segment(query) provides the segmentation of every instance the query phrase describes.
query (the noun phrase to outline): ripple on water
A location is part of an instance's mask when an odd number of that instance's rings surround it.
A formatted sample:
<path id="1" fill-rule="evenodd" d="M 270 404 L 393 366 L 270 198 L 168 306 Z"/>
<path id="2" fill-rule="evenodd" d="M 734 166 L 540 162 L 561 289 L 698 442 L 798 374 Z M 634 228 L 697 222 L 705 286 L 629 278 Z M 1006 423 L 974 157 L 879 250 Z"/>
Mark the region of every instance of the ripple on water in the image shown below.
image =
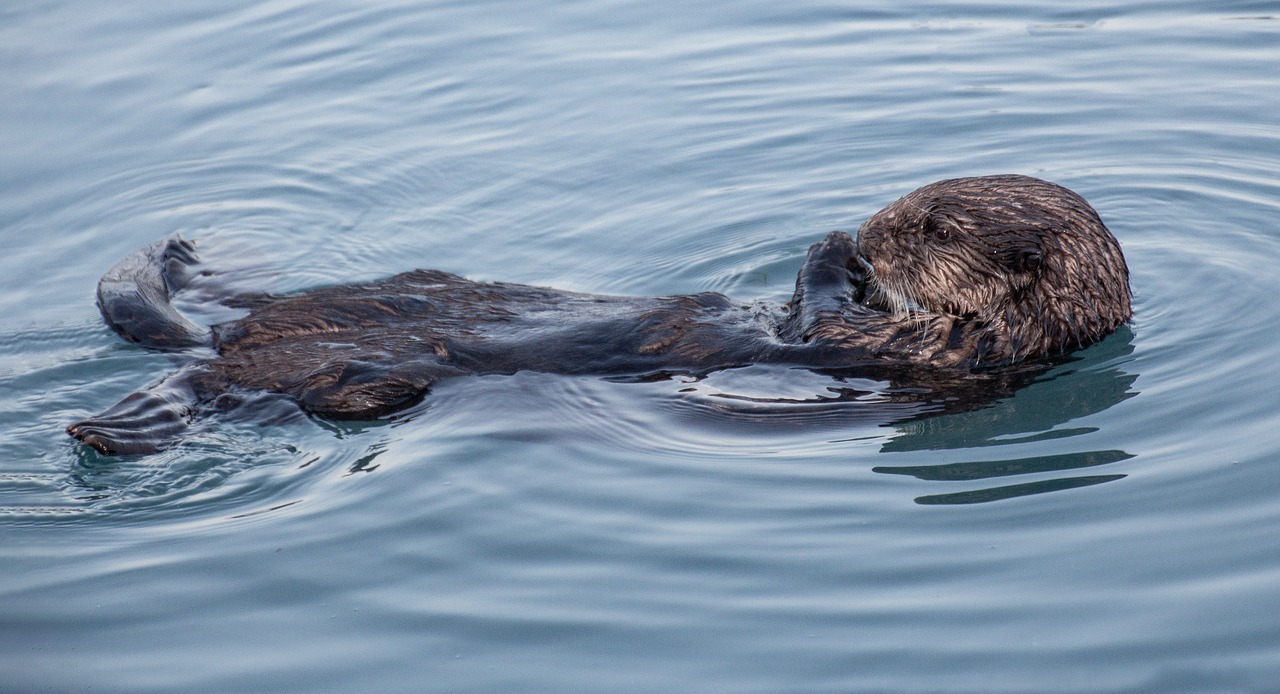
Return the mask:
<path id="1" fill-rule="evenodd" d="M 150 456 L 105 457 L 79 445 L 64 433 L 65 427 L 166 374 L 192 357 L 151 353 L 122 343 L 100 322 L 10 331 L 0 337 L 0 388 L 21 395 L 0 401 L 0 426 L 7 432 L 0 444 L 0 455 L 8 461 L 0 480 L 0 513 L 23 522 L 71 522 L 91 525 L 109 519 L 144 525 L 165 518 L 217 515 L 251 504 L 289 494 L 307 477 L 278 473 L 301 465 L 300 460 L 319 455 L 293 449 L 288 431 L 305 431 L 307 421 L 293 405 L 265 401 L 228 416 L 217 416 L 197 426 L 191 438 L 179 447 Z M 342 466 L 343 450 L 334 464 Z"/>
<path id="2" fill-rule="evenodd" d="M 295 690 L 394 689 L 427 677 L 441 689 L 990 690 L 1263 690 L 1276 680 L 1275 424 L 1278 200 L 1274 19 L 1243 6 L 951 3 L 587 3 L 168 3 L 124 13 L 117 3 L 9 3 L 0 30 L 7 70 L 0 134 L 0 229 L 10 243 L 0 258 L 0 459 L 0 513 L 9 531 L 3 586 L 14 661 L 41 677 L 16 688 L 125 690 L 147 681 L 193 691 L 225 691 L 229 682 Z M 155 456 L 107 459 L 77 447 L 61 427 L 175 368 L 182 359 L 122 344 L 96 316 L 93 282 L 125 253 L 176 231 L 194 239 L 216 277 L 183 300 L 203 321 L 220 319 L 202 295 L 228 287 L 282 292 L 430 266 L 474 277 L 631 295 L 720 290 L 739 300 L 786 301 L 808 244 L 935 178 L 1001 172 L 1038 174 L 1084 193 L 1119 236 L 1133 270 L 1137 315 L 1127 330 L 974 409 L 901 399 L 890 382 L 763 366 L 644 382 L 523 374 L 450 380 L 411 411 L 378 423 L 319 422 L 267 400 L 213 416 L 182 446 Z"/>

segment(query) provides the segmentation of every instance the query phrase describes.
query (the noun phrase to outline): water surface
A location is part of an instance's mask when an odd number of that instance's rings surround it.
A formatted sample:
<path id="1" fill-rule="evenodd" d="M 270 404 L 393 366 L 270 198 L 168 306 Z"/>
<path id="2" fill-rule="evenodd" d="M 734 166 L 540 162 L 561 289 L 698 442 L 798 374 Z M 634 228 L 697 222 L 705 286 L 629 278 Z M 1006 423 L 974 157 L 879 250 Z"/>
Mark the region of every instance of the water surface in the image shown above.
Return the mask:
<path id="1" fill-rule="evenodd" d="M 12 4 L 0 17 L 0 497 L 0 690 L 137 691 L 1265 692 L 1280 682 L 1280 450 L 1276 430 L 1280 255 L 1280 11 L 1265 2 L 1094 3 L 702 3 L 693 6 L 599 0 L 553 6 L 508 3 L 69 2 Z M 743 301 L 785 301 L 808 245 L 833 228 L 851 229 L 894 198 L 938 178 L 1008 172 L 1044 176 L 1084 194 L 1120 239 L 1134 276 L 1134 322 L 1034 383 L 979 410 L 920 417 L 886 405 L 883 384 L 763 367 L 640 383 L 526 373 L 449 381 L 407 414 L 384 422 L 332 424 L 282 410 L 229 413 L 163 454 L 112 459 L 78 448 L 61 429 L 173 369 L 176 358 L 124 344 L 103 326 L 93 302 L 96 279 L 124 254 L 175 231 L 197 241 L 204 259 L 236 287 L 288 291 L 430 266 L 472 277 L 631 295 L 721 291 Z"/>

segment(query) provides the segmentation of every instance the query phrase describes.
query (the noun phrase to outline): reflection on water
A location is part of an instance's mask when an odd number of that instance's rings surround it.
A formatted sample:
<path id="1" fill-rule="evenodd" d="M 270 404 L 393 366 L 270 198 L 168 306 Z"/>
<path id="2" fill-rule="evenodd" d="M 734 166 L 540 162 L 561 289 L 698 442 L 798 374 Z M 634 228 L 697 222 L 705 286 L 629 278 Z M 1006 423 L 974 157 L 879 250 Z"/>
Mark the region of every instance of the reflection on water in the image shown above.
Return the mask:
<path id="1" fill-rule="evenodd" d="M 1109 450 L 1039 456 L 999 461 L 984 461 L 955 463 L 924 466 L 877 466 L 872 471 L 883 473 L 909 475 L 922 480 L 939 481 L 967 481 L 1006 476 L 1069 470 L 1113 463 L 1129 459 L 1135 456 L 1118 450 Z"/>
<path id="2" fill-rule="evenodd" d="M 1123 474 L 1106 475 L 1060 478 L 972 491 L 922 496 L 917 498 L 916 502 L 923 505 L 948 505 L 981 503 L 995 501 L 1048 492 L 1072 489 L 1104 483 L 1124 478 Z"/>
<path id="3" fill-rule="evenodd" d="M 0 113 L 0 539 L 0 691 L 261 690 L 291 692 L 510 691 L 833 691 L 1080 692 L 1272 691 L 1280 678 L 1280 563 L 1276 407 L 1280 176 L 1275 13 L 1263 3 L 722 2 L 671 4 L 637 2 L 149 3 L 68 2 L 8 2 L 0 26 L 5 83 Z M 587 292 L 654 296 L 717 289 L 740 301 L 786 302 L 808 245 L 833 228 L 851 230 L 897 196 L 939 178 L 1006 172 L 1036 174 L 1081 192 L 1120 239 L 1133 274 L 1135 326 L 1048 369 L 921 386 L 889 377 L 756 367 L 632 384 L 531 373 L 450 381 L 399 420 L 336 424 L 243 405 L 215 415 L 177 450 L 111 461 L 77 447 L 62 431 L 180 365 L 119 341 L 94 308 L 94 283 L 119 257 L 175 232 L 200 241 L 200 254 L 218 274 L 180 298 L 202 323 L 232 318 L 205 296 L 232 290 L 283 292 L 383 277 L 416 267 Z"/>
<path id="4" fill-rule="evenodd" d="M 1114 463 L 1133 458 L 1132 454 L 1115 450 L 1048 455 L 1008 460 L 979 461 L 928 466 L 878 466 L 873 468 L 873 472 L 910 475 L 926 481 L 967 481 L 996 477 L 1058 472 Z M 1094 476 L 1058 477 L 1032 482 L 953 493 L 935 494 L 917 497 L 916 502 L 922 504 L 961 504 L 985 502 L 1091 485 L 1125 478 L 1124 474 Z"/>
<path id="5" fill-rule="evenodd" d="M 1091 426 L 1061 430 L 1057 427 L 1100 412 L 1137 395 L 1131 388 L 1138 376 L 1124 371 L 1120 366 L 1133 351 L 1133 332 L 1125 325 L 1120 330 L 1094 346 L 1072 355 L 1071 360 L 1052 369 L 1012 395 L 984 408 L 932 417 L 926 416 L 894 424 L 897 434 L 881 449 L 886 452 L 937 450 L 1003 445 L 1076 435 L 1093 431 Z"/>
<path id="6" fill-rule="evenodd" d="M 1000 446 L 1075 437 L 1097 431 L 1093 426 L 1070 426 L 1073 422 L 1102 412 L 1138 394 L 1132 387 L 1138 376 L 1120 368 L 1133 351 L 1133 331 L 1126 327 L 1100 343 L 1077 354 L 1070 362 L 1058 366 L 1012 396 L 971 411 L 922 416 L 893 424 L 898 432 L 883 445 L 883 452 L 908 452 L 977 449 L 993 450 Z M 999 477 L 1042 475 L 1121 462 L 1135 456 L 1120 449 L 1061 453 L 1008 459 L 996 457 L 965 462 L 898 466 L 876 466 L 874 472 L 908 475 L 927 481 L 962 482 Z M 921 504 L 969 504 L 1087 486 L 1124 478 L 1123 474 L 1077 477 L 1052 476 L 1032 482 L 951 493 L 930 494 L 916 499 Z"/>
<path id="7" fill-rule="evenodd" d="M 875 374 L 752 367 L 711 373 L 699 378 L 687 377 L 679 389 L 677 420 L 666 432 L 703 430 L 709 440 L 723 439 L 726 432 L 763 439 L 826 431 L 840 431 L 842 441 L 878 440 L 881 453 L 948 460 L 944 462 L 875 466 L 874 472 L 909 475 L 928 482 L 968 482 L 989 478 L 1036 475 L 1034 482 L 994 488 L 932 494 L 915 499 L 921 504 L 972 503 L 1072 488 L 1124 478 L 1124 474 L 1068 478 L 1053 473 L 1119 463 L 1135 456 L 1123 450 L 1060 451 L 1069 440 L 1099 431 L 1085 420 L 1139 394 L 1132 387 L 1139 375 L 1127 371 L 1135 335 L 1127 326 L 1101 342 L 1050 366 L 1025 365 L 979 374 L 943 375 L 910 371 L 878 381 Z M 954 461 L 956 450 L 997 451 L 1015 445 L 1021 455 Z M 1028 456 L 1026 447 L 1052 441 L 1053 453 Z"/>

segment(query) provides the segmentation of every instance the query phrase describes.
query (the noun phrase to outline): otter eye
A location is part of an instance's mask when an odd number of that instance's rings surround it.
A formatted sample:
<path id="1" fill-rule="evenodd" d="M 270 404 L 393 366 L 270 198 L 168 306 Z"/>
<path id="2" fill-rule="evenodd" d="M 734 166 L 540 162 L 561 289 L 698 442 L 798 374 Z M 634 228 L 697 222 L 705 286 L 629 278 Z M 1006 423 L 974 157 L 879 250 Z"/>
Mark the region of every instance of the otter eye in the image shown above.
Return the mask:
<path id="1" fill-rule="evenodd" d="M 931 217 L 926 220 L 925 225 L 925 232 L 934 239 L 941 241 L 946 241 L 950 239 L 951 235 L 951 229 L 949 225 L 943 224 Z"/>

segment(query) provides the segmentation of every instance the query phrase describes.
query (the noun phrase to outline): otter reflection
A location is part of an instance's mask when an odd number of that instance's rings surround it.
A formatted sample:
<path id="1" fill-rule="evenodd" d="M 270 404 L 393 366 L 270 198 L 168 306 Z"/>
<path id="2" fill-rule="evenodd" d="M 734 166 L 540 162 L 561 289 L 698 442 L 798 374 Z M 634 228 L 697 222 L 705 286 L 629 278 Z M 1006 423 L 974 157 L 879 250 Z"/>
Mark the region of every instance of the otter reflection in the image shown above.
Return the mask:
<path id="1" fill-rule="evenodd" d="M 873 472 L 911 476 L 926 482 L 960 486 L 962 490 L 928 494 L 916 498 L 917 503 L 934 505 L 979 503 L 1086 486 L 1123 479 L 1123 473 L 1081 475 L 1077 473 L 1130 460 L 1134 454 L 1114 449 L 1087 449 L 1011 458 L 1001 454 L 1005 447 L 1055 439 L 1054 449 L 1077 448 L 1068 442 L 1095 432 L 1096 428 L 1071 424 L 1076 421 L 1102 412 L 1137 395 L 1133 385 L 1138 376 L 1109 365 L 1124 359 L 1133 352 L 1132 331 L 1125 327 L 1097 345 L 1064 359 L 1025 386 L 986 406 L 974 403 L 941 416 L 917 416 L 892 424 L 896 432 L 881 448 L 881 452 L 919 460 L 908 464 L 874 466 Z M 948 451 L 969 451 L 957 462 L 937 462 L 939 458 L 955 459 Z M 993 481 L 1008 478 L 1034 480 L 991 487 Z"/>
<path id="2" fill-rule="evenodd" d="M 442 379 L 475 374 L 507 374 L 523 370 L 599 376 L 699 373 L 756 363 L 867 371 L 903 381 L 943 380 L 979 384 L 1001 368 L 1091 345 L 1130 317 L 1128 271 L 1118 244 L 1088 202 L 1061 186 L 1027 176 L 1005 175 L 941 181 L 910 193 L 867 220 L 854 238 L 836 231 L 810 248 L 789 303 L 776 307 L 742 306 L 717 293 L 650 298 L 589 295 L 506 283 L 479 283 L 440 271 L 416 270 L 378 281 L 330 287 L 286 296 L 255 294 L 226 297 L 224 304 L 249 310 L 244 318 L 208 327 L 195 325 L 175 309 L 170 300 L 199 268 L 192 244 L 176 238 L 152 244 L 121 261 L 99 282 L 98 301 L 107 323 L 127 340 L 156 349 L 213 348 L 216 353 L 121 401 L 96 417 L 67 427 L 70 434 L 103 453 L 148 453 L 180 439 L 189 422 L 227 393 L 260 392 L 286 395 L 312 415 L 337 419 L 372 419 L 412 406 Z"/>

